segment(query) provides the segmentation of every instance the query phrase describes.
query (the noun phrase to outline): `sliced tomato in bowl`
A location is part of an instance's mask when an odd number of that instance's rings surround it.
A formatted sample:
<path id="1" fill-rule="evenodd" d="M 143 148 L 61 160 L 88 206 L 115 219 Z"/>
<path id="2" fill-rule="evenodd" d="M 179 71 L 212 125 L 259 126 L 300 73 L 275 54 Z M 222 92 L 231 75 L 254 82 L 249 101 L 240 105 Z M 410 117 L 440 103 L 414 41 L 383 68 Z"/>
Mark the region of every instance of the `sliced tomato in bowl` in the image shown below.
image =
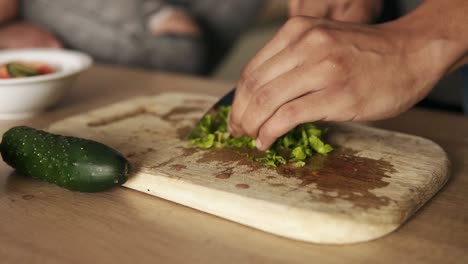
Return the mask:
<path id="1" fill-rule="evenodd" d="M 47 64 L 39 62 L 10 62 L 0 66 L 0 79 L 13 78 L 24 77 L 28 77 L 54 73 L 56 70 Z"/>
<path id="2" fill-rule="evenodd" d="M 40 66 L 36 68 L 36 69 L 40 75 L 45 74 L 54 73 L 55 71 L 52 67 L 46 64 L 41 64 Z"/>
<path id="3" fill-rule="evenodd" d="M 4 79 L 11 78 L 11 77 L 8 72 L 6 65 L 0 65 L 0 79 Z"/>

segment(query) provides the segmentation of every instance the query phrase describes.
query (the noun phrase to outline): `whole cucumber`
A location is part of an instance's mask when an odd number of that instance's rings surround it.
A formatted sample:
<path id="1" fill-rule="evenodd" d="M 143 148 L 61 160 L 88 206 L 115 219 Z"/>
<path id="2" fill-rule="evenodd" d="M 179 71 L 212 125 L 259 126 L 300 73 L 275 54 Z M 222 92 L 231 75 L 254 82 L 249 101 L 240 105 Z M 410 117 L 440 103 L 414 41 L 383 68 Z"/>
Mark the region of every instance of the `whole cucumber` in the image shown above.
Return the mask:
<path id="1" fill-rule="evenodd" d="M 6 133 L 4 133 L 0 148 L 2 157 L 5 162 L 14 168 L 21 174 L 56 184 L 71 190 L 75 190 L 83 192 L 95 192 L 105 190 L 124 183 L 128 179 L 129 163 L 119 152 L 105 145 L 95 141 L 74 137 L 57 135 L 24 126 L 10 128 Z"/>

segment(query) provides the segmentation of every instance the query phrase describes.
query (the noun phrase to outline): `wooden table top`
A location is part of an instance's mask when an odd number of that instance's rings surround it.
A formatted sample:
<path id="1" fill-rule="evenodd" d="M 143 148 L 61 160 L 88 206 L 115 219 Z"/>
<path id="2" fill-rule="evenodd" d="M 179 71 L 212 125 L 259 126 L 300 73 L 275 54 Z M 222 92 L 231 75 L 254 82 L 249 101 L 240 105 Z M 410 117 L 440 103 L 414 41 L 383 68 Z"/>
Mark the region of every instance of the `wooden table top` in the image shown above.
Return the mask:
<path id="1" fill-rule="evenodd" d="M 4 163 L 0 161 L 0 263 L 138 263 L 336 263 L 468 263 L 468 118 L 464 116 L 418 109 L 414 109 L 396 118 L 369 124 L 378 127 L 408 133 L 428 138 L 438 143 L 447 151 L 452 163 L 452 175 L 446 186 L 413 217 L 397 231 L 383 238 L 370 242 L 341 246 L 319 245 L 290 240 L 265 233 L 145 194 L 121 187 L 105 192 L 90 194 L 74 192 L 17 175 Z M 20 124 L 42 127 L 62 118 L 137 95 L 154 94 L 164 91 L 187 91 L 205 93 L 220 96 L 233 86 L 229 83 L 170 74 L 145 72 L 101 65 L 94 67 L 79 77 L 68 96 L 57 106 L 46 113 L 29 120 L 13 121 L 0 121 L 0 134 L 12 126 Z"/>

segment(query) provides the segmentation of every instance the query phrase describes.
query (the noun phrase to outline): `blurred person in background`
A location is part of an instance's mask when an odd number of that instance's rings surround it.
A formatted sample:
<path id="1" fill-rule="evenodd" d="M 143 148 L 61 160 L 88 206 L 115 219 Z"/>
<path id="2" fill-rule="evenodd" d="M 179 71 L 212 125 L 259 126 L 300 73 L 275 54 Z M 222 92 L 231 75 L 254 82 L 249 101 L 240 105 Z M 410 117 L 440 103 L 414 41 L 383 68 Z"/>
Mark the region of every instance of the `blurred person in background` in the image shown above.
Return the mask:
<path id="1" fill-rule="evenodd" d="M 83 51 L 91 55 L 97 60 L 101 62 L 196 74 L 207 74 L 216 66 L 238 36 L 255 18 L 262 5 L 263 0 L 194 0 L 82 0 L 78 1 L 68 0 L 0 0 L 0 49 L 35 47 L 54 48 L 64 47 Z"/>

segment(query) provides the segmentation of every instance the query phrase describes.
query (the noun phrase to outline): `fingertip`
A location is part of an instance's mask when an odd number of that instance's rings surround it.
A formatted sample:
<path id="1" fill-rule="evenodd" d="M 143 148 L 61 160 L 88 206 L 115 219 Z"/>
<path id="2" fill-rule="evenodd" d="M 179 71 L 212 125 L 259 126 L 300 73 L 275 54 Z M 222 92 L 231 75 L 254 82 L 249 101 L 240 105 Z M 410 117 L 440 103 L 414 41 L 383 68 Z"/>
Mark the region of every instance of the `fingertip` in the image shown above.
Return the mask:
<path id="1" fill-rule="evenodd" d="M 239 136 L 240 136 L 243 134 L 239 131 L 242 131 L 235 125 L 230 125 L 228 129 L 232 130 L 231 131 L 231 134 L 236 137 Z"/>
<path id="2" fill-rule="evenodd" d="M 227 128 L 229 133 L 234 136 L 237 136 L 238 135 L 238 131 L 237 131 L 236 127 L 230 119 L 229 118 Z"/>
<path id="3" fill-rule="evenodd" d="M 263 138 L 258 137 L 256 140 L 256 145 L 257 149 L 261 151 L 265 151 L 269 149 L 271 146 L 273 142 L 270 142 L 270 140 Z"/>
<path id="4" fill-rule="evenodd" d="M 261 138 L 257 138 L 256 141 L 256 148 L 261 151 L 265 150 L 263 148 L 263 144 L 261 140 L 259 139 Z"/>
<path id="5" fill-rule="evenodd" d="M 239 136 L 239 132 L 238 131 L 235 127 L 234 125 L 230 124 L 228 124 L 228 131 L 231 135 L 235 137 Z"/>
<path id="6" fill-rule="evenodd" d="M 228 122 L 227 127 L 228 131 L 231 135 L 235 135 L 235 130 L 233 128 L 233 124 L 231 114 L 232 111 L 233 110 L 229 111 L 228 115 L 228 119 L 226 120 L 228 120 L 227 124 Z"/>
<path id="7" fill-rule="evenodd" d="M 234 120 L 232 112 L 234 108 L 231 108 L 231 110 L 228 115 L 228 131 L 231 135 L 235 136 L 239 136 L 241 135 L 240 131 L 241 131 L 237 125 L 236 124 Z"/>
<path id="8" fill-rule="evenodd" d="M 271 119 L 264 124 L 262 126 L 259 130 L 257 139 L 261 141 L 262 145 L 262 149 L 263 151 L 269 149 L 274 143 L 277 139 L 278 137 L 282 136 L 281 130 L 282 132 L 283 128 L 280 126 L 285 124 L 280 122 L 279 126 L 276 122 L 273 122 L 273 124 Z"/>

